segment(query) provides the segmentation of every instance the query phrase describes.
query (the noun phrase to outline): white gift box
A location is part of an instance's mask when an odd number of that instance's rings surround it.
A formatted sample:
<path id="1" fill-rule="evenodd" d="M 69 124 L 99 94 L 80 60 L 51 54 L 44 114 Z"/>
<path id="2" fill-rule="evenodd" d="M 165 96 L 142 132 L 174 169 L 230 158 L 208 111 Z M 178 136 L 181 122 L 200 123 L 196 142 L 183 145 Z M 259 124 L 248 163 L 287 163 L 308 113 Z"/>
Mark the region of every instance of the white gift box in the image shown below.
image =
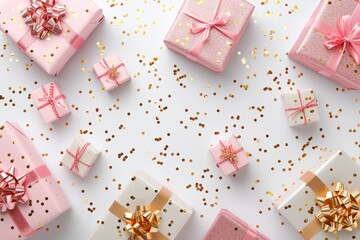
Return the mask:
<path id="1" fill-rule="evenodd" d="M 144 172 L 139 172 L 132 177 L 130 183 L 120 197 L 116 199 L 115 203 L 119 204 L 125 208 L 130 212 L 134 212 L 136 206 L 143 205 L 148 206 L 157 197 L 159 192 L 164 186 L 154 180 Z M 179 198 L 175 194 L 171 193 L 163 208 L 157 210 L 160 210 L 160 219 L 159 232 L 168 239 L 175 239 L 186 223 L 192 215 L 193 209 Z M 99 222 L 96 230 L 90 240 L 119 239 L 127 239 L 132 235 L 124 230 L 125 222 L 117 217 L 112 211 L 111 213 L 110 208 L 101 222 Z"/>
<path id="2" fill-rule="evenodd" d="M 316 122 L 320 121 L 320 116 L 316 98 L 313 90 L 311 88 L 307 90 L 299 90 L 295 92 L 281 94 L 282 98 L 288 120 L 290 126 L 292 127 L 296 126 L 305 125 Z"/>
<path id="3" fill-rule="evenodd" d="M 62 160 L 62 165 L 65 166 L 78 175 L 83 178 L 87 176 L 92 167 L 95 163 L 100 153 L 100 151 L 96 149 L 93 145 L 89 144 L 87 147 L 83 147 L 88 143 L 81 137 L 79 136 L 75 138 L 70 146 L 64 154 L 64 156 Z M 76 157 L 79 157 L 78 161 L 73 157 L 77 155 L 77 153 L 81 153 Z M 81 154 L 82 147 L 84 150 Z M 71 154 L 68 153 L 70 152 Z"/>
<path id="4" fill-rule="evenodd" d="M 300 179 L 296 180 L 288 193 L 276 201 L 275 204 L 278 210 L 296 229 L 299 233 L 307 231 L 303 230 L 313 221 L 321 222 L 316 219 L 316 215 L 321 208 L 314 203 L 317 196 L 313 190 L 305 182 L 306 176 L 314 175 L 323 182 L 330 191 L 334 190 L 336 183 L 340 182 L 345 185 L 345 189 L 349 191 L 354 190 L 360 190 L 360 166 L 353 161 L 347 154 L 340 150 L 327 159 L 322 161 L 321 165 L 314 171 L 305 173 Z M 326 233 L 322 228 L 310 239 L 315 240 L 341 240 L 360 239 L 360 229 L 356 229 L 351 232 L 344 230 L 336 233 Z"/>

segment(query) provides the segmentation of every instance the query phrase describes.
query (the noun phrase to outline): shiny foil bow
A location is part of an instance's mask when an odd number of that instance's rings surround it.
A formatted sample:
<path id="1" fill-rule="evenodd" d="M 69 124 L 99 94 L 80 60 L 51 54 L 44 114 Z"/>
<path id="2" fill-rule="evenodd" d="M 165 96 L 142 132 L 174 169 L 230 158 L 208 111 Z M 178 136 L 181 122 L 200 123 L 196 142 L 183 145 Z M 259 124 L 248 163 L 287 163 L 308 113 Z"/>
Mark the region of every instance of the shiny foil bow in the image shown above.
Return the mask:
<path id="1" fill-rule="evenodd" d="M 56 0 L 30 0 L 30 5 L 25 8 L 21 13 L 26 25 L 28 25 L 31 29 L 31 35 L 37 38 L 44 39 L 48 34 L 50 32 L 57 34 L 61 32 L 62 28 L 61 25 L 60 20 L 66 13 L 66 6 L 56 3 Z"/>
<path id="2" fill-rule="evenodd" d="M 360 23 L 353 24 L 352 17 L 348 15 L 345 16 L 343 16 L 338 20 L 336 30 L 327 34 L 328 41 L 324 45 L 329 49 L 331 49 L 339 46 L 343 46 L 343 53 L 346 49 L 356 64 L 360 64 Z"/>
<path id="3" fill-rule="evenodd" d="M 26 175 L 19 176 L 16 168 L 12 166 L 6 171 L 0 170 L 0 212 L 5 212 L 9 210 L 13 210 L 16 207 L 17 203 L 25 203 L 29 200 L 26 194 L 26 189 L 24 185 L 26 179 Z"/>
<path id="4" fill-rule="evenodd" d="M 346 190 L 344 184 L 340 183 L 337 183 L 333 191 L 328 191 L 325 197 L 317 197 L 316 200 L 317 205 L 322 209 L 316 214 L 316 218 L 321 222 L 323 229 L 327 232 L 331 232 L 344 230 L 351 231 L 358 227 L 358 222 L 357 222 L 360 218 L 360 210 L 359 206 L 360 200 L 360 191 L 356 190 L 350 191 L 350 192 Z"/>
<path id="5" fill-rule="evenodd" d="M 227 161 L 231 162 L 236 169 L 237 170 L 239 169 L 238 164 L 238 159 L 237 154 L 244 150 L 243 148 L 240 148 L 236 150 L 233 148 L 232 144 L 228 143 L 226 146 L 222 141 L 219 141 L 221 153 L 222 153 L 220 156 L 221 162 L 220 160 L 217 164 L 217 168 L 218 167 L 222 164 Z"/>
<path id="6" fill-rule="evenodd" d="M 103 60 L 99 62 L 100 65 L 106 72 L 97 77 L 100 79 L 104 78 L 102 77 L 106 77 L 108 78 L 104 81 L 111 83 L 116 83 L 119 87 L 121 84 L 119 78 L 120 75 L 119 68 L 125 66 L 124 63 L 116 64 L 118 65 L 112 65 L 110 68 L 109 64 L 105 58 Z"/>
<path id="7" fill-rule="evenodd" d="M 129 212 L 125 212 L 125 218 L 126 224 L 125 230 L 133 235 L 128 239 L 137 240 L 148 240 L 155 239 L 151 234 L 158 232 L 160 216 L 160 212 L 161 211 L 157 210 L 153 212 L 146 206 L 142 205 L 136 207 L 136 209 L 133 213 Z"/>

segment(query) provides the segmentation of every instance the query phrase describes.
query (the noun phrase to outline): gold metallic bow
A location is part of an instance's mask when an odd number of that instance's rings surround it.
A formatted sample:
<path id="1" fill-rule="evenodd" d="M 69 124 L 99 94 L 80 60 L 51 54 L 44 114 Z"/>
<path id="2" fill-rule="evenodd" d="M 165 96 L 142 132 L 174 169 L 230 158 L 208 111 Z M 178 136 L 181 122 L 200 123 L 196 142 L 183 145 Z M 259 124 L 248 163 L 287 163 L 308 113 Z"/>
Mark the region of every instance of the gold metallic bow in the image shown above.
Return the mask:
<path id="1" fill-rule="evenodd" d="M 317 197 L 316 200 L 317 205 L 322 209 L 316 214 L 316 218 L 321 222 L 323 229 L 327 232 L 331 232 L 344 230 L 351 231 L 357 228 L 360 217 L 360 210 L 359 206 L 360 200 L 360 191 L 356 190 L 350 191 L 350 192 L 346 190 L 344 184 L 340 183 L 336 183 L 335 190 L 327 192 L 325 197 Z"/>
<path id="2" fill-rule="evenodd" d="M 21 13 L 26 25 L 30 26 L 31 30 L 31 34 L 36 37 L 42 39 L 46 38 L 49 32 L 55 33 L 56 34 L 60 33 L 62 29 L 61 25 L 60 20 L 66 13 L 66 6 L 56 3 L 56 0 L 30 0 L 30 5 L 25 8 L 27 9 L 22 10 Z"/>
<path id="3" fill-rule="evenodd" d="M 126 224 L 125 230 L 132 234 L 130 239 L 135 240 L 149 240 L 154 239 L 152 234 L 158 232 L 159 228 L 160 212 L 159 210 L 152 212 L 148 206 L 141 205 L 137 206 L 134 212 L 126 212 L 124 216 L 127 226 Z"/>

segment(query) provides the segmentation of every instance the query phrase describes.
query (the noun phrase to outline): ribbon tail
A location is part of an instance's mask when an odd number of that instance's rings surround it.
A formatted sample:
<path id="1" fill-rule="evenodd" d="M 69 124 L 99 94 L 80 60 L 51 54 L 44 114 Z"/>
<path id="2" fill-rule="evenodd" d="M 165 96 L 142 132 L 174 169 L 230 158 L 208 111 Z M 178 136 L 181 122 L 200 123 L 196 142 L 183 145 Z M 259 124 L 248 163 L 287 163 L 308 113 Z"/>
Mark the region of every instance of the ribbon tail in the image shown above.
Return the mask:
<path id="1" fill-rule="evenodd" d="M 220 27 L 216 26 L 214 26 L 216 29 L 229 38 L 234 41 L 237 41 L 238 35 L 237 33 L 229 31 Z"/>
<path id="2" fill-rule="evenodd" d="M 312 220 L 305 228 L 300 231 L 300 235 L 302 236 L 304 240 L 309 240 L 315 236 L 320 230 L 321 232 L 322 227 L 320 222 L 316 218 Z"/>

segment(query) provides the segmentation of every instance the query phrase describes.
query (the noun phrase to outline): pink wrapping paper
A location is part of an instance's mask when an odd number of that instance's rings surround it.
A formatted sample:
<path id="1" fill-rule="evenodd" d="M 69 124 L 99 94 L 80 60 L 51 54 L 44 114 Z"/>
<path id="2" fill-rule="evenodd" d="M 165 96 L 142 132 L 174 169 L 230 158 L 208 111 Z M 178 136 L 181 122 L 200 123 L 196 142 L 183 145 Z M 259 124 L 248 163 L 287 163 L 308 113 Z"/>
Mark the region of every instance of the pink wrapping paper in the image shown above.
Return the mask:
<path id="1" fill-rule="evenodd" d="M 254 9 L 253 5 L 243 0 L 221 0 L 203 1 L 200 3 L 196 0 L 185 0 L 185 1 L 178 14 L 164 41 L 165 45 L 169 48 L 179 53 L 200 64 L 217 72 L 223 72 L 227 65 L 235 48 L 247 25 Z M 224 3 L 218 12 L 219 15 L 230 13 L 229 22 L 220 27 L 237 35 L 234 40 L 233 40 L 223 34 L 216 28 L 211 28 L 208 39 L 201 48 L 199 55 L 190 54 L 190 53 L 198 41 L 201 41 L 202 33 L 192 34 L 190 31 L 190 27 L 192 23 L 199 23 L 198 21 L 184 14 L 184 11 L 190 11 L 211 22 L 214 20 L 214 15 L 216 12 L 216 6 L 221 1 Z"/>
<path id="2" fill-rule="evenodd" d="M 254 229 L 250 228 L 247 223 L 246 223 L 227 210 L 222 209 L 213 223 L 205 237 L 204 240 L 269 240 L 269 239 Z"/>
<path id="3" fill-rule="evenodd" d="M 58 120 L 71 113 L 71 112 L 68 107 L 65 98 L 65 96 L 61 98 L 59 96 L 63 95 L 60 91 L 60 86 L 53 82 L 49 82 L 51 83 L 47 84 L 40 88 L 34 91 L 31 95 L 33 100 L 34 100 L 35 104 L 42 116 L 46 124 L 47 123 L 48 123 Z M 46 102 L 45 103 L 44 98 L 51 99 L 50 93 L 51 91 L 52 85 L 54 90 L 53 95 L 54 98 L 59 97 L 52 103 L 50 103 L 45 106 Z M 44 94 L 44 90 L 45 90 L 48 95 Z"/>
<path id="4" fill-rule="evenodd" d="M 26 221 L 35 232 L 52 221 L 70 208 L 70 204 L 54 177 L 51 174 L 46 177 L 40 177 L 39 180 L 26 189 L 29 200 L 26 204 L 19 203 L 16 205 L 19 209 Z M 7 170 L 11 166 L 15 166 L 20 175 L 24 175 L 39 167 L 46 167 L 41 157 L 34 147 L 30 140 L 23 134 L 18 124 L 6 122 L 0 126 L 0 144 L 1 148 L 0 155 L 0 169 Z M 23 239 L 27 237 L 22 234 L 17 226 L 11 218 L 9 212 L 0 213 L 1 222 L 0 226 L 1 240 L 8 240 Z"/>
<path id="5" fill-rule="evenodd" d="M 345 15 L 353 15 L 356 8 L 360 3 L 356 0 L 332 0 L 330 5 L 328 0 L 322 0 L 302 32 L 299 38 L 289 53 L 289 57 L 311 69 L 324 75 L 340 84 L 353 89 L 360 90 L 360 67 L 355 64 L 353 59 L 346 50 L 335 73 L 331 74 L 321 73 L 327 65 L 331 56 L 334 51 L 342 51 L 343 47 L 341 46 L 328 50 L 324 45 L 328 40 L 326 36 L 328 34 L 317 27 L 321 24 L 324 23 L 334 28 L 337 26 L 337 22 L 339 18 Z M 354 15 L 354 22 L 360 22 L 360 12 Z"/>
<path id="6" fill-rule="evenodd" d="M 248 159 L 247 155 L 245 151 L 238 141 L 235 136 L 232 136 L 227 139 L 221 141 L 225 147 L 227 147 L 231 145 L 233 150 L 235 151 L 240 150 L 236 155 L 236 163 L 237 169 L 232 162 L 228 161 L 224 161 L 224 162 L 220 164 L 222 160 L 221 156 L 223 155 L 222 148 L 221 144 L 219 143 L 215 145 L 210 148 L 210 151 L 216 163 L 225 175 L 229 175 L 237 171 L 241 168 L 248 164 Z"/>
<path id="7" fill-rule="evenodd" d="M 89 0 L 59 0 L 56 2 L 67 6 L 67 13 L 61 20 L 71 27 L 72 31 L 65 27 L 60 34 L 55 34 L 51 33 L 45 40 L 36 39 L 26 50 L 22 49 L 25 53 L 50 75 L 58 75 L 65 65 L 81 46 L 83 42 L 78 39 L 73 41 L 69 39 L 73 33 L 77 33 L 85 41 L 88 37 L 104 18 L 102 11 L 96 4 Z M 0 7 L 0 29 L 10 37 L 13 41 L 19 45 L 20 39 L 28 32 L 29 28 L 25 23 L 23 19 L 20 11 L 26 8 L 29 4 L 30 0 L 13 0 L 9 1 L 2 1 Z"/>
<path id="8" fill-rule="evenodd" d="M 110 91 L 120 86 L 131 79 L 129 75 L 126 70 L 125 65 L 115 54 L 112 54 L 94 65 L 93 68 L 99 79 L 102 83 L 106 91 Z M 118 75 L 119 76 L 115 79 L 111 79 L 107 73 L 109 69 L 110 69 L 114 67 L 117 69 Z M 108 65 L 107 67 L 106 65 L 104 61 L 105 60 Z"/>

